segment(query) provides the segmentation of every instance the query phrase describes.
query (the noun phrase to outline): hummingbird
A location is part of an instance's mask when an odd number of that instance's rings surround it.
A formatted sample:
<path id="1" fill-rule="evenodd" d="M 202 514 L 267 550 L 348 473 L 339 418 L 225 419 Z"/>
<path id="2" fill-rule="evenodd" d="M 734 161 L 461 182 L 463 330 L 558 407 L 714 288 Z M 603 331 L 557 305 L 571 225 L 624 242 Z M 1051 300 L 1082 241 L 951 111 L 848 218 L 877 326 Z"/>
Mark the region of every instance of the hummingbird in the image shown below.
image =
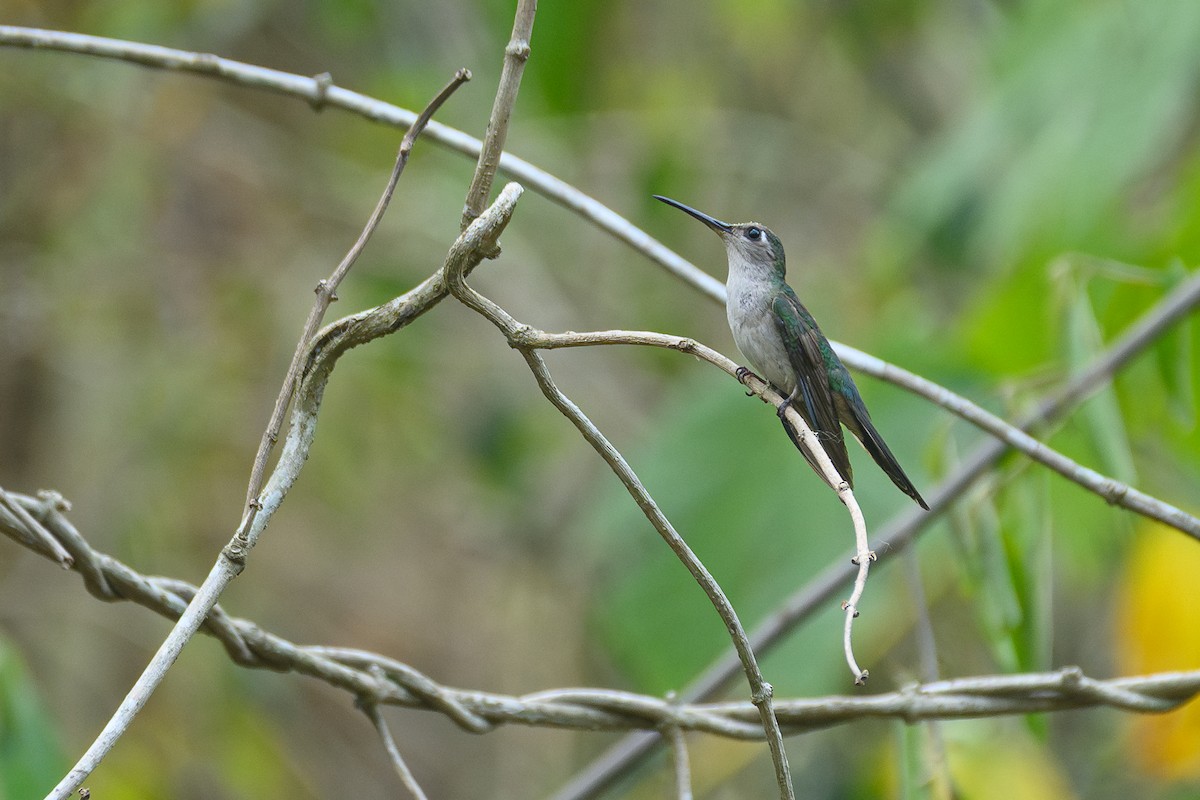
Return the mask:
<path id="1" fill-rule="evenodd" d="M 853 487 L 852 470 L 845 444 L 842 425 L 851 432 L 896 486 L 928 511 L 928 507 L 873 424 L 852 377 L 812 317 L 785 279 L 785 253 L 779 237 L 758 222 L 728 224 L 675 200 L 655 194 L 656 199 L 681 210 L 704 223 L 724 241 L 728 260 L 726 315 L 735 343 L 743 355 L 786 398 L 776 409 L 789 437 L 817 473 L 824 476 L 784 417 L 787 408 L 794 405 L 818 439 L 842 478 Z"/>

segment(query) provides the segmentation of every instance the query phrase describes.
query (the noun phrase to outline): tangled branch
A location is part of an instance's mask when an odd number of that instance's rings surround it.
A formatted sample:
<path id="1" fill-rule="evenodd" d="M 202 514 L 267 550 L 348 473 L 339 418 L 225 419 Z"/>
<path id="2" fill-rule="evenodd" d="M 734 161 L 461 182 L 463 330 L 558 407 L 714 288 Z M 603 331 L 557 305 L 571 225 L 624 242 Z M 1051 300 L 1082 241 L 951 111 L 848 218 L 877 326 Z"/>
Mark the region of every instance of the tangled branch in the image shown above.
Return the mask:
<path id="1" fill-rule="evenodd" d="M 232 617 L 217 605 L 200 630 L 217 639 L 238 666 L 305 675 L 350 693 L 365 705 L 388 705 L 441 713 L 466 732 L 486 733 L 504 724 L 595 731 L 678 729 L 742 740 L 763 740 L 758 709 L 750 702 L 690 703 L 621 691 L 590 689 L 559 689 L 518 696 L 451 688 L 386 655 L 345 648 L 299 645 L 260 628 L 253 621 Z M 1200 670 L 1101 680 L 1092 679 L 1073 667 L 1053 672 L 963 678 L 913 685 L 885 694 L 775 700 L 775 712 L 784 735 L 791 736 L 867 718 L 888 718 L 906 721 L 996 716 L 1105 706 L 1136 713 L 1159 713 L 1173 710 L 1200 693 Z M 100 600 L 133 602 L 172 620 L 178 616 L 198 589 L 180 580 L 143 575 L 114 557 L 94 550 L 67 518 L 68 504 L 56 493 L 44 492 L 38 497 L 0 491 L 4 501 L 21 507 L 70 553 L 87 590 Z M 11 518 L 0 518 L 0 533 L 53 561 L 53 557 L 31 542 L 31 531 L 13 526 Z"/>

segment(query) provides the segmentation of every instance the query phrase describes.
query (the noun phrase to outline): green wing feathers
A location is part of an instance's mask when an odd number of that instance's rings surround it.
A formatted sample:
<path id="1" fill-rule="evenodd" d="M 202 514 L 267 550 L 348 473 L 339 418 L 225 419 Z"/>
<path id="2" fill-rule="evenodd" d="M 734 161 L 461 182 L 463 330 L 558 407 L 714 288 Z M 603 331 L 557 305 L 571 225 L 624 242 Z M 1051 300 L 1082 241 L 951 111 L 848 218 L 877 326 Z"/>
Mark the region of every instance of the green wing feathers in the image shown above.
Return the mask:
<path id="1" fill-rule="evenodd" d="M 908 477 L 875 427 L 852 378 L 811 316 L 787 285 L 772 301 L 776 325 L 796 374 L 800 397 L 793 403 L 816 434 L 840 475 L 853 487 L 852 471 L 844 441 L 842 425 L 846 426 L 898 488 L 928 511 L 928 506 Z M 812 456 L 801 448 L 806 460 L 821 475 Z M 793 441 L 800 447 L 797 438 L 792 434 Z"/>
<path id="2" fill-rule="evenodd" d="M 852 486 L 853 475 L 829 379 L 824 350 L 830 347 L 813 319 L 794 294 L 789 290 L 776 295 L 773 303 L 776 325 L 796 374 L 799 396 L 793 404 L 819 439 L 822 446 L 840 475 Z M 820 474 L 813 458 L 801 449 L 811 466 Z"/>

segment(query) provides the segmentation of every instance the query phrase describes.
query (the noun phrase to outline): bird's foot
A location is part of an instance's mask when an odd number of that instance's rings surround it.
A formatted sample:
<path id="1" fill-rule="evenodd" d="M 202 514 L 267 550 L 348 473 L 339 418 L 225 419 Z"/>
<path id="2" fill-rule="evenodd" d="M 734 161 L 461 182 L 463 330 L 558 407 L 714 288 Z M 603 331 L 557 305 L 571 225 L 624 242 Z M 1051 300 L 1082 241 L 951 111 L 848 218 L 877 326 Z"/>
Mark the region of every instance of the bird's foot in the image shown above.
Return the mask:
<path id="1" fill-rule="evenodd" d="M 798 385 L 796 389 L 786 396 L 776 408 L 778 417 L 782 421 L 784 420 L 787 409 L 793 404 L 801 390 Z"/>
<path id="2" fill-rule="evenodd" d="M 740 365 L 735 372 L 735 376 L 740 383 L 746 385 L 748 379 L 751 378 L 762 380 L 756 374 L 746 367 Z M 750 396 L 754 396 L 754 392 L 748 390 L 745 395 Z"/>

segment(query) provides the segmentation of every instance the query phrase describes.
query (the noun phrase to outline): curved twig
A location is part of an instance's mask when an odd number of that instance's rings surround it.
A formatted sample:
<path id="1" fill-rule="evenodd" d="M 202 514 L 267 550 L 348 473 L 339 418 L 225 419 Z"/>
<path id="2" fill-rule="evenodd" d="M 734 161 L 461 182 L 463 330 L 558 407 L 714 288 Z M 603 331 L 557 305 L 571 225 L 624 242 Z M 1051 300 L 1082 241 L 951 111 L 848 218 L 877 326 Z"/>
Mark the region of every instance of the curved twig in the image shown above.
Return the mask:
<path id="1" fill-rule="evenodd" d="M 1111 504 L 1157 521 L 1191 536 L 1200 538 L 1200 519 L 1179 508 L 1084 466 L 1034 438 L 1022 430 L 1040 423 L 1041 417 L 1030 417 L 1013 427 L 979 408 L 981 415 L 976 419 L 982 425 L 992 425 L 985 417 L 991 417 L 998 445 L 1005 451 L 1008 444 Z M 737 377 L 737 365 L 726 357 L 689 338 L 655 332 L 614 330 L 585 332 L 549 333 L 526 327 L 516 333 L 521 343 L 541 349 L 551 349 L 603 345 L 630 345 L 659 347 L 690 353 Z M 1132 328 L 1120 341 L 1125 342 L 1131 337 L 1140 344 L 1133 351 L 1141 350 L 1163 326 L 1178 320 L 1200 302 L 1200 275 L 1199 271 L 1194 278 L 1183 284 L 1156 308 L 1154 329 L 1147 333 Z M 1063 397 L 1070 406 L 1080 402 L 1087 394 L 1080 389 L 1094 390 L 1098 382 L 1109 375 L 1134 352 L 1130 351 L 1118 362 L 1099 361 L 1100 367 L 1087 370 L 1064 387 Z M 778 404 L 783 399 L 765 383 L 749 372 L 747 388 L 767 403 Z M 911 379 L 925 383 L 931 391 L 946 391 L 918 376 L 906 373 Z M 803 423 L 803 419 L 789 411 L 788 418 L 795 426 Z M 879 361 L 880 370 L 893 370 L 895 366 Z"/>
<path id="2" fill-rule="evenodd" d="M 309 343 L 317 331 L 330 304 L 337 299 L 336 290 L 363 250 L 382 218 L 406 165 L 415 142 L 436 112 L 457 88 L 471 79 L 471 72 L 463 67 L 426 107 L 403 137 L 393 169 L 383 192 L 358 238 L 329 277 L 319 282 L 315 290 L 317 297 L 306 321 L 254 460 L 247 490 L 246 507 L 252 509 L 261 490 L 267 461 L 281 429 L 285 413 L 300 373 Z"/>
<path id="3" fill-rule="evenodd" d="M 427 797 L 410 769 L 404 760 L 377 703 L 373 702 L 363 702 L 362 709 L 371 721 L 382 741 L 385 749 L 402 784 L 414 800 L 427 800 Z"/>
<path id="4" fill-rule="evenodd" d="M 649 521 L 702 588 L 725 624 L 750 686 L 753 704 L 757 707 L 775 768 L 782 798 L 795 798 L 781 733 L 773 709 L 773 688 L 763 677 L 756 658 L 734 608 L 711 574 L 662 512 L 623 456 L 575 404 L 556 385 L 544 361 L 534 347 L 524 344 L 524 336 L 532 331 L 490 300 L 466 285 L 464 275 L 450 267 L 445 276 L 451 294 L 494 324 L 526 361 L 544 395 L 579 431 L 615 473 Z M 506 207 L 509 216 L 522 190 L 518 184 L 508 184 L 490 211 L 473 222 L 469 231 L 486 222 L 494 240 L 508 223 L 508 215 L 489 220 L 491 210 Z"/>
<path id="5" fill-rule="evenodd" d="M 271 69 L 208 54 L 97 36 L 0 24 L 0 46 L 53 50 L 119 60 L 150 68 L 181 71 L 302 99 L 315 109 L 338 108 L 376 122 L 408 129 L 418 116 L 411 111 L 335 85 L 327 73 L 310 77 Z M 723 302 L 724 284 L 698 268 L 606 206 L 562 180 L 507 151 L 499 158 L 499 170 L 623 241 L 687 283 Z M 478 158 L 483 145 L 478 138 L 433 120 L 425 133 L 426 138 L 471 158 Z"/>
<path id="6" fill-rule="evenodd" d="M 1029 429 L 1055 420 L 1080 403 L 1157 339 L 1160 334 L 1192 311 L 1200 301 L 1200 273 L 1196 273 L 1149 309 L 1110 345 L 1108 349 L 1016 424 L 1019 429 Z M 931 511 L 909 509 L 894 517 L 876 536 L 892 553 L 907 547 L 923 530 L 993 467 L 1009 449 L 1003 441 L 992 439 L 982 442 L 959 464 L 955 473 L 925 495 Z M 840 560 L 828 566 L 783 601 L 751 633 L 751 640 L 758 653 L 771 649 L 812 614 L 825 607 L 855 575 L 853 569 Z M 554 794 L 554 800 L 580 800 L 594 796 L 661 745 L 657 734 L 639 732 L 622 738 Z M 738 673 L 738 660 L 722 655 L 679 694 L 682 699 L 693 701 L 715 696 Z"/>

